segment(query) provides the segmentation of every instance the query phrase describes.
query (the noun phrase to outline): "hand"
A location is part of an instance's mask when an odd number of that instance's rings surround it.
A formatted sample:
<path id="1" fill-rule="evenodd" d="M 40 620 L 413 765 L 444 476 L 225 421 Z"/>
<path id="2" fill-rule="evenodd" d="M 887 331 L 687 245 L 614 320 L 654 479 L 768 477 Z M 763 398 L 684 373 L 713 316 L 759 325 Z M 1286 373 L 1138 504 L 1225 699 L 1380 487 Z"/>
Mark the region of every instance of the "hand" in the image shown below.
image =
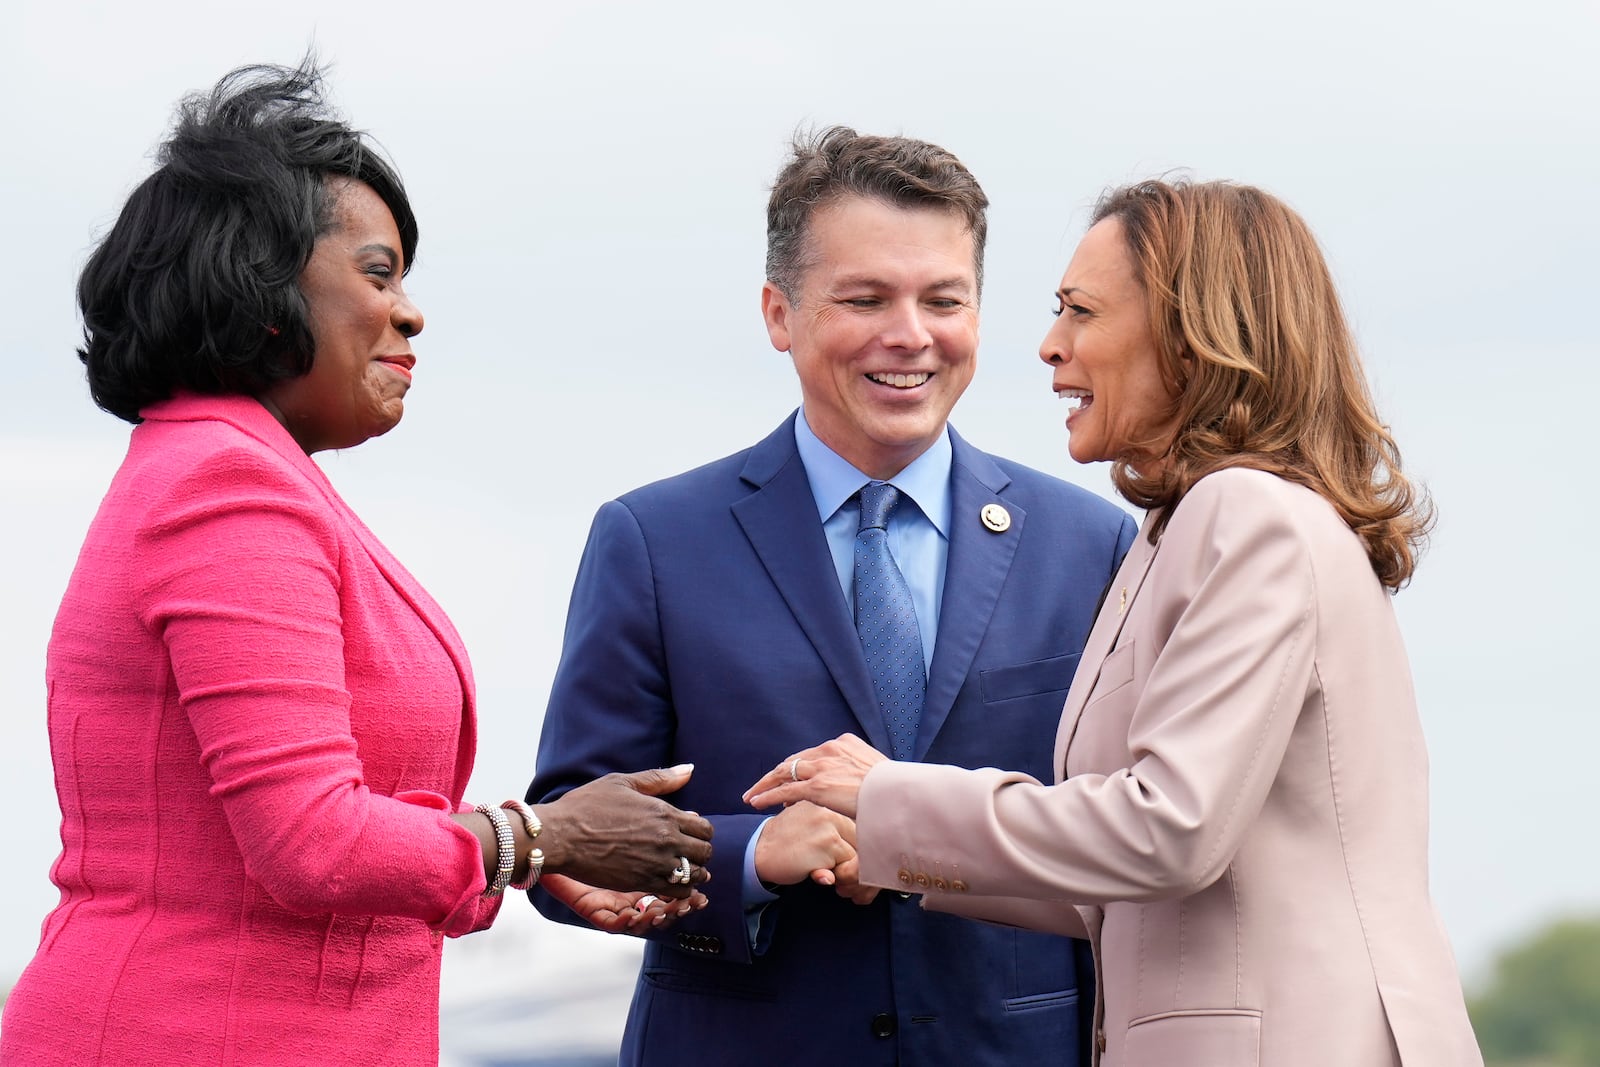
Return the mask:
<path id="1" fill-rule="evenodd" d="M 743 800 L 759 809 L 805 801 L 827 808 L 851 819 L 856 817 L 861 782 L 872 767 L 888 758 L 855 734 L 843 734 L 838 738 L 788 757 L 746 791 Z"/>
<path id="2" fill-rule="evenodd" d="M 840 864 L 832 871 L 834 888 L 838 895 L 859 905 L 870 904 L 879 893 L 878 887 L 862 885 L 859 880 L 859 856 L 853 856 Z"/>
<path id="3" fill-rule="evenodd" d="M 648 893 L 676 900 L 690 899 L 695 885 L 704 884 L 710 877 L 704 866 L 711 858 L 711 823 L 694 813 L 681 811 L 658 797 L 682 788 L 690 780 L 691 764 L 672 768 L 605 775 L 535 809 L 546 827 L 537 842 L 546 854 L 545 870 L 597 888 Z M 692 864 L 688 885 L 670 880 L 682 857 Z"/>
<path id="4" fill-rule="evenodd" d="M 855 859 L 853 821 L 805 801 L 786 808 L 765 824 L 756 843 L 755 868 L 757 876 L 764 882 L 783 885 L 795 884 L 809 877 L 821 885 L 836 885 L 835 867 Z"/>
<path id="5" fill-rule="evenodd" d="M 640 892 L 628 893 L 591 886 L 562 875 L 544 875 L 539 883 L 552 896 L 563 903 L 591 925 L 607 932 L 641 936 L 653 929 L 664 929 L 672 925 L 678 918 L 705 907 L 709 900 L 696 889 L 687 900 L 675 901 Z"/>

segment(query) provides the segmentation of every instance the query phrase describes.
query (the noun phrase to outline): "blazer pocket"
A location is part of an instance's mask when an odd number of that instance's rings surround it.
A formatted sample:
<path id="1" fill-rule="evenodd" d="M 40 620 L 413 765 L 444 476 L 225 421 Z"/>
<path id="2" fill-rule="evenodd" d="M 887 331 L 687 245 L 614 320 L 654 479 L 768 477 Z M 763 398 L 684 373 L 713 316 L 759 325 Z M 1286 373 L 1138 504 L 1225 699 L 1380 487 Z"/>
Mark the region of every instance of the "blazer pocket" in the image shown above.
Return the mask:
<path id="1" fill-rule="evenodd" d="M 675 993 L 758 1001 L 774 1001 L 777 997 L 771 989 L 754 987 L 727 977 L 713 979 L 700 975 L 689 974 L 669 967 L 647 965 L 642 970 L 642 979 L 657 990 Z"/>
<path id="2" fill-rule="evenodd" d="M 982 698 L 986 704 L 1023 697 L 1058 692 L 1064 695 L 1070 687 L 1081 656 L 1075 653 L 1010 666 L 991 668 L 979 672 Z"/>
<path id="3" fill-rule="evenodd" d="M 1261 1011 L 1243 1009 L 1168 1011 L 1135 1019 L 1129 1025 L 1118 1062 L 1131 1065 L 1184 1064 L 1225 1064 L 1229 1067 L 1259 1067 Z"/>
<path id="4" fill-rule="evenodd" d="M 1090 706 L 1127 685 L 1134 678 L 1134 651 L 1136 646 L 1132 641 L 1115 649 L 1103 660 L 1093 689 L 1087 699 L 1085 707 Z"/>

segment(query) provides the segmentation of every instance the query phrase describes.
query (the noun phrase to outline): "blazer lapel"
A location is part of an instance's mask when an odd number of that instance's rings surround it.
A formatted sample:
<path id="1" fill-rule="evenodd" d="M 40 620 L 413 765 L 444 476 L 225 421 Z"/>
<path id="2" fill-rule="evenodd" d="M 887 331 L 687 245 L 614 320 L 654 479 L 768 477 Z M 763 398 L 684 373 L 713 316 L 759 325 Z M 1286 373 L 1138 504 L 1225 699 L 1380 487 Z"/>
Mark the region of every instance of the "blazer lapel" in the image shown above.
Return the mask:
<path id="1" fill-rule="evenodd" d="M 822 659 L 869 742 L 880 751 L 889 751 L 889 738 L 873 690 L 871 678 L 849 608 L 842 595 L 805 471 L 795 446 L 792 418 L 752 450 L 741 477 L 757 490 L 734 503 L 731 510 L 797 622 Z"/>
<path id="2" fill-rule="evenodd" d="M 1065 778 L 1065 756 L 1089 696 L 1098 680 L 1104 661 L 1114 647 L 1160 545 L 1151 545 L 1146 535 L 1151 520 L 1148 516 L 1110 586 L 1103 604 L 1089 635 L 1064 706 L 1056 743 L 1055 760 L 1058 776 Z"/>
<path id="3" fill-rule="evenodd" d="M 1013 502 L 1004 502 L 1000 494 L 1011 480 L 989 457 L 966 443 L 952 428 L 951 530 L 939 624 L 922 717 L 915 745 L 915 759 L 923 759 L 949 715 L 985 635 L 1025 526 L 1026 512 Z M 979 518 L 982 507 L 992 503 L 1003 503 L 1011 519 L 1006 532 L 992 533 Z"/>
<path id="4" fill-rule="evenodd" d="M 458 674 L 463 694 L 462 728 L 455 769 L 455 784 L 458 797 L 466 788 L 476 748 L 475 685 L 464 643 L 440 607 L 368 529 L 333 487 L 323 470 L 296 444 L 287 432 L 256 399 L 238 396 L 213 397 L 182 394 L 143 413 L 149 417 L 180 421 L 215 419 L 227 422 L 251 436 L 314 484 L 330 506 L 356 532 L 357 538 L 380 573 L 440 640 Z"/>

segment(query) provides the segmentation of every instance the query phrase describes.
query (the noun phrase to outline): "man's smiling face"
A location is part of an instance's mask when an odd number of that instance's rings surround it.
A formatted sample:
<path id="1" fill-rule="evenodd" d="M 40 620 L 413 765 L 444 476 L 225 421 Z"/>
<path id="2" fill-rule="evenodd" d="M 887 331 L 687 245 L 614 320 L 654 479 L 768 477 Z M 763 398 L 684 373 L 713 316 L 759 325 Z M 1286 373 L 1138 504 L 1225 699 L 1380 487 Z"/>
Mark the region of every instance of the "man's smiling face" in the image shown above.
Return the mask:
<path id="1" fill-rule="evenodd" d="M 876 198 L 848 195 L 816 209 L 806 239 L 806 265 L 793 300 L 768 281 L 761 300 L 772 345 L 791 354 L 800 379 L 807 422 L 820 440 L 871 478 L 889 479 L 927 449 L 944 429 L 949 413 L 974 376 L 978 338 L 978 296 L 972 235 L 959 213 L 935 208 L 904 208 Z"/>

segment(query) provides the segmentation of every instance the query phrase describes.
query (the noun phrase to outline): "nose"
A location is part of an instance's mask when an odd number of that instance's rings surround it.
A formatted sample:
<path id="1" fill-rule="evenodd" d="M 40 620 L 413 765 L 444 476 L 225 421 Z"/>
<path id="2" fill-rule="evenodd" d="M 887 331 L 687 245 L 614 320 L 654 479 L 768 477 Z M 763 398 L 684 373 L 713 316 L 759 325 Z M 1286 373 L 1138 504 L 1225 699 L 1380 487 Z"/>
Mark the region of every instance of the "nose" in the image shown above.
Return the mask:
<path id="1" fill-rule="evenodd" d="M 881 340 L 885 347 L 911 351 L 921 351 L 931 346 L 932 336 L 924 319 L 924 312 L 920 305 L 912 300 L 895 306 L 885 321 Z"/>
<path id="2" fill-rule="evenodd" d="M 1053 366 L 1062 364 L 1068 361 L 1065 325 L 1063 317 L 1056 320 L 1041 343 L 1039 357 L 1045 364 Z"/>
<path id="3" fill-rule="evenodd" d="M 421 311 L 409 296 L 402 293 L 397 298 L 391 311 L 391 320 L 396 329 L 404 336 L 408 338 L 414 337 L 423 330 L 425 320 Z"/>

